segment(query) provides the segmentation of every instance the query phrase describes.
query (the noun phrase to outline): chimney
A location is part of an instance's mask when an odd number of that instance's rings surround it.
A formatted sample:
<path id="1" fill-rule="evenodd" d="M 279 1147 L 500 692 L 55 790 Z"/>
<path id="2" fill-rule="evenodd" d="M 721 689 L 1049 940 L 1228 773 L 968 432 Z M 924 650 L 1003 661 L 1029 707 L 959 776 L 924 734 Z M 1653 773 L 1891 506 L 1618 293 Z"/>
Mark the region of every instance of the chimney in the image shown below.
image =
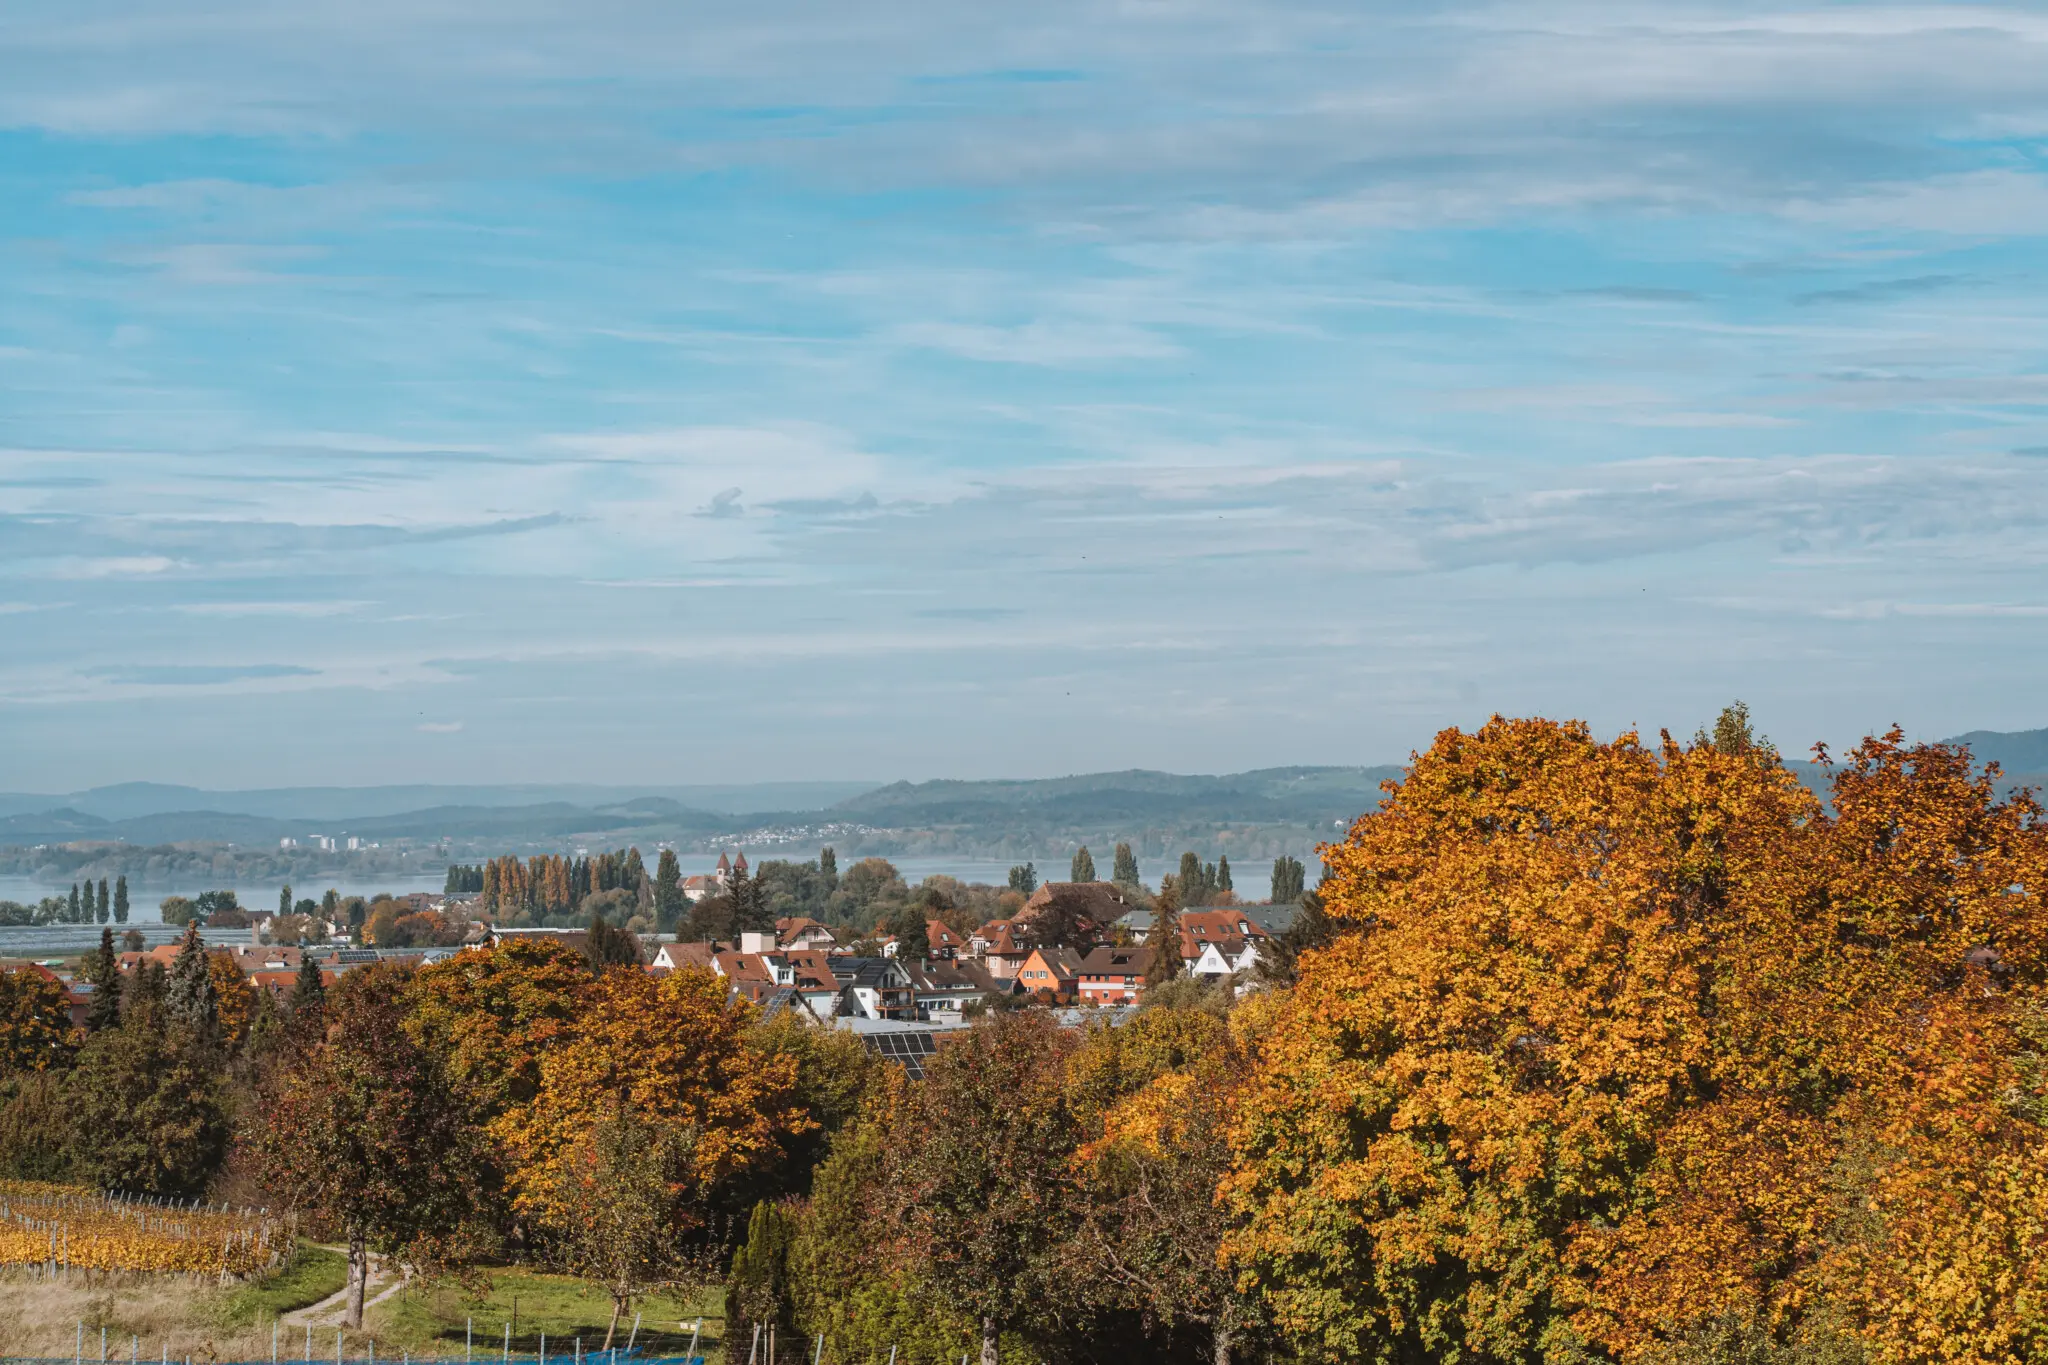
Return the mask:
<path id="1" fill-rule="evenodd" d="M 746 931 L 740 934 L 740 952 L 748 954 L 755 954 L 773 952 L 777 947 L 777 935 L 773 932 Z"/>

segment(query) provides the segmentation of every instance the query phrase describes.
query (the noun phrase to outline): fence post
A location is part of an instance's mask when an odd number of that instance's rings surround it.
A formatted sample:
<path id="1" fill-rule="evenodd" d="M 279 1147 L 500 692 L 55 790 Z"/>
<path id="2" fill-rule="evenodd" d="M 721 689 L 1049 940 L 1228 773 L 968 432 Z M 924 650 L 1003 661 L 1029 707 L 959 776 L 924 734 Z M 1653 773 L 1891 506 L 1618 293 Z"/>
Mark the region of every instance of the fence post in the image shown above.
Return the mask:
<path id="1" fill-rule="evenodd" d="M 82 1365 L 83 1324 L 81 1318 L 77 1323 L 77 1328 L 74 1361 L 74 1365 Z"/>
<path id="2" fill-rule="evenodd" d="M 641 1322 L 642 1314 L 637 1312 L 629 1337 L 629 1341 L 627 1349 L 630 1356 L 637 1339 L 637 1331 Z"/>
<path id="3" fill-rule="evenodd" d="M 509 1365 L 509 1351 L 511 1331 L 511 1325 L 508 1319 L 505 1325 L 503 1361 Z"/>
<path id="4" fill-rule="evenodd" d="M 466 1318 L 465 1335 L 465 1359 L 466 1365 L 471 1361 L 473 1352 L 473 1318 Z"/>

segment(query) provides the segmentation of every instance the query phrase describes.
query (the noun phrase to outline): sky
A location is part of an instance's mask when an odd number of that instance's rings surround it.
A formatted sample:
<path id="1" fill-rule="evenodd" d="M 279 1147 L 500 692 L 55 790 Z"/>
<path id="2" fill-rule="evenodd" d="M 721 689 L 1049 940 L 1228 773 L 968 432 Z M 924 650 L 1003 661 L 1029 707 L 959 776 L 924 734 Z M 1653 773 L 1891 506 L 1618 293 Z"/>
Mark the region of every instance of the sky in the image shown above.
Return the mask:
<path id="1" fill-rule="evenodd" d="M 1498 711 L 1687 733 L 1737 696 L 1789 752 L 1900 723 L 1914 737 L 2047 725 L 2048 601 L 2048 17 L 2037 7 L 1181 2 L 990 4 L 408 0 L 324 6 L 16 0 L 0 9 L 0 789 L 61 792 L 136 778 L 225 787 L 386 782 L 876 780 L 1388 762 Z"/>

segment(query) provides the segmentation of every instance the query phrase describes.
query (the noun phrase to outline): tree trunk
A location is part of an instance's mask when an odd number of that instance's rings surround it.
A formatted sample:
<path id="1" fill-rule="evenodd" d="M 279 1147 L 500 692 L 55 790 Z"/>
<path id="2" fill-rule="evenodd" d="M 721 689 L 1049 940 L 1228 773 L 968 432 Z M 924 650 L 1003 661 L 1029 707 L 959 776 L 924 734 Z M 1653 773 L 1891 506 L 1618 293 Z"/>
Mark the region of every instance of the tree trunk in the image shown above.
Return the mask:
<path id="1" fill-rule="evenodd" d="M 1228 1325 L 1220 1322 L 1214 1327 L 1212 1365 L 1231 1365 L 1234 1340 L 1234 1333 Z"/>
<path id="2" fill-rule="evenodd" d="M 982 1321 L 982 1332 L 981 1365 L 999 1365 L 998 1338 L 997 1324 L 993 1317 L 984 1317 Z"/>
<path id="3" fill-rule="evenodd" d="M 344 1325 L 351 1329 L 361 1331 L 363 1321 L 369 1264 L 366 1240 L 362 1232 L 353 1230 L 350 1235 L 348 1249 L 349 1294 Z"/>
<path id="4" fill-rule="evenodd" d="M 614 1297 L 613 1311 L 604 1341 L 600 1350 L 609 1350 L 613 1341 L 617 1324 L 622 1311 L 623 1301 Z"/>

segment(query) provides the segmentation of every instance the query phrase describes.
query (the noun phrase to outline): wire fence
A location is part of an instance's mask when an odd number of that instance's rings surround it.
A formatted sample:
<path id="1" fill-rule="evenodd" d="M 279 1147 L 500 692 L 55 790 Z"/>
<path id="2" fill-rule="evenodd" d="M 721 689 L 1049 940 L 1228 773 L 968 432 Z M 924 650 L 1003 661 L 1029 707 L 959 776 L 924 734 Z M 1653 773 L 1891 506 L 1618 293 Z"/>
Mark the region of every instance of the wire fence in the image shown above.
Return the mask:
<path id="1" fill-rule="evenodd" d="M 550 1347 L 545 1334 L 532 1350 L 523 1341 L 515 1351 L 508 1329 L 501 1345 L 476 1334 L 463 1351 L 416 1355 L 407 1350 L 378 1352 L 375 1340 L 361 1335 L 350 1341 L 344 1329 L 333 1334 L 331 1354 L 324 1333 L 315 1330 L 288 1342 L 282 1333 L 274 1334 L 271 1353 L 246 1360 L 221 1360 L 210 1354 L 202 1357 L 203 1365 L 348 1365 L 449 1365 L 459 1362 L 469 1365 L 705 1365 L 706 1356 L 697 1352 L 694 1334 L 690 1350 L 683 1354 L 652 1351 L 629 1339 L 627 1345 L 586 1349 L 580 1337 Z M 0 1365 L 193 1365 L 194 1358 L 168 1349 L 146 1350 L 139 1336 L 130 1336 L 124 1344 L 100 1328 L 89 1333 L 82 1320 L 78 1325 L 76 1345 L 72 1356 L 35 1356 L 0 1354 Z M 631 1334 L 637 1338 L 639 1325 L 636 1319 Z"/>

